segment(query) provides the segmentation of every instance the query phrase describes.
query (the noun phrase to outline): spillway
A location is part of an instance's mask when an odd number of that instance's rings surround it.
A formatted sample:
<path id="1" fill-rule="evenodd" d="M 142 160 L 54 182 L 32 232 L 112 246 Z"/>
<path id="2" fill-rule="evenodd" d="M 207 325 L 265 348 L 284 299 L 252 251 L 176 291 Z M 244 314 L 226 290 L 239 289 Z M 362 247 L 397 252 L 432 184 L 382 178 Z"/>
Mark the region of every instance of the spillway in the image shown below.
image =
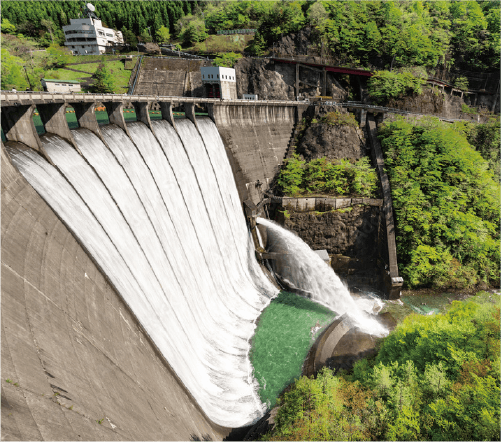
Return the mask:
<path id="1" fill-rule="evenodd" d="M 231 169 L 219 133 L 210 119 L 197 119 L 198 128 L 188 120 L 176 120 L 176 130 L 165 120 L 152 122 L 153 132 L 141 122 L 128 124 L 129 138 L 123 130 L 113 125 L 101 127 L 104 142 L 87 129 L 75 129 L 72 133 L 81 155 L 63 139 L 54 135 L 42 137 L 44 148 L 55 167 L 34 151 L 8 148 L 13 163 L 35 189 L 55 211 L 91 255 L 132 310 L 152 340 L 210 419 L 224 427 L 239 427 L 253 422 L 263 415 L 265 407 L 259 399 L 249 357 L 249 341 L 254 332 L 256 319 L 277 291 L 262 272 L 255 259 Z"/>

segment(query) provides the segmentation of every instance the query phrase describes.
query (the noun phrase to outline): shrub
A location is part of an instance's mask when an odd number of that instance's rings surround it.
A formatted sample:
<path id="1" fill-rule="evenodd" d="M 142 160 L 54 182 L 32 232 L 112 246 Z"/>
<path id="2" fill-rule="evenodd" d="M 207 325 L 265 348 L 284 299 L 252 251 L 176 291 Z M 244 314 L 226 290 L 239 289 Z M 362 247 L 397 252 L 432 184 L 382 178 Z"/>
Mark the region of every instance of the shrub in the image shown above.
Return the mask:
<path id="1" fill-rule="evenodd" d="M 100 63 L 96 71 L 93 76 L 96 80 L 92 87 L 93 91 L 99 93 L 114 93 L 114 79 L 112 75 L 105 65 L 104 63 Z"/>
<path id="2" fill-rule="evenodd" d="M 400 73 L 387 71 L 376 71 L 372 77 L 371 76 L 368 82 L 368 92 L 372 99 L 377 103 L 382 103 L 387 101 L 391 98 L 398 98 L 403 96 L 416 94 L 419 95 L 422 93 L 422 86 L 426 81 L 420 76 L 415 76 L 409 72 Z"/>
<path id="3" fill-rule="evenodd" d="M 304 194 L 314 194 L 345 195 L 350 194 L 368 197 L 374 197 L 378 188 L 378 181 L 377 174 L 370 164 L 369 158 L 365 157 L 352 163 L 348 160 L 339 160 L 329 161 L 325 158 L 315 159 L 307 163 L 303 161 L 296 155 L 293 159 L 289 159 L 285 164 L 280 173 L 278 182 L 284 194 L 295 197 Z"/>
<path id="4" fill-rule="evenodd" d="M 469 86 L 468 78 L 463 76 L 456 78 L 454 82 L 455 87 L 460 89 L 464 91 L 468 91 L 468 84 Z"/>
<path id="5" fill-rule="evenodd" d="M 233 52 L 228 52 L 230 53 L 219 53 L 217 57 L 215 58 L 213 63 L 217 66 L 224 67 L 228 67 L 233 68 L 236 63 L 242 56 L 241 54 L 237 54 Z"/>
<path id="6" fill-rule="evenodd" d="M 482 293 L 466 302 L 454 301 L 447 313 L 430 316 L 410 315 L 384 340 L 376 357 L 371 359 L 362 359 L 355 364 L 352 374 L 335 376 L 325 367 L 315 379 L 302 377 L 281 397 L 275 427 L 263 440 L 496 440 L 499 436 L 500 413 L 499 400 L 500 390 L 499 339 L 500 299 L 496 293 L 494 302 Z"/>
<path id="7" fill-rule="evenodd" d="M 358 123 L 352 113 L 330 112 L 324 116 L 321 120 L 322 123 L 325 123 L 333 126 L 337 126 L 346 125 L 357 128 L 359 127 Z"/>

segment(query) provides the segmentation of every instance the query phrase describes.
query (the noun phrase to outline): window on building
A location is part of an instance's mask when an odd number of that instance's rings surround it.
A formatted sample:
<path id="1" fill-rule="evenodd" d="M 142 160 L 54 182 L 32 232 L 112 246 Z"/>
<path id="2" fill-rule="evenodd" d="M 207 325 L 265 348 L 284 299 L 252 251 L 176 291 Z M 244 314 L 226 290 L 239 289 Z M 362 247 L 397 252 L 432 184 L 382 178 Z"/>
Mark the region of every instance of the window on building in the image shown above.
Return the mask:
<path id="1" fill-rule="evenodd" d="M 217 74 L 217 78 L 219 79 L 219 74 Z"/>

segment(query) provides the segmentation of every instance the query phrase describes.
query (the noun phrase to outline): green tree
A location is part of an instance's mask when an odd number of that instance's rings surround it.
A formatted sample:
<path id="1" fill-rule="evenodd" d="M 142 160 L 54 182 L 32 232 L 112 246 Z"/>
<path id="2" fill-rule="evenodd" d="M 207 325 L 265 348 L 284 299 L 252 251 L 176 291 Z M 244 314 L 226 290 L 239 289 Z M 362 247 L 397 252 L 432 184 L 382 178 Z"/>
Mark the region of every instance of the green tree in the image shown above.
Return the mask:
<path id="1" fill-rule="evenodd" d="M 499 249 L 497 245 L 499 238 L 499 184 L 494 182 L 492 173 L 488 169 L 488 164 L 469 144 L 464 134 L 433 119 L 428 119 L 415 125 L 401 120 L 385 125 L 379 133 L 385 156 L 385 165 L 390 179 L 396 219 L 397 249 L 401 271 L 409 286 L 430 286 L 442 288 L 452 287 L 459 288 L 471 287 L 481 281 L 488 283 L 499 279 Z"/>
<path id="2" fill-rule="evenodd" d="M 400 73 L 387 71 L 376 71 L 370 78 L 368 82 L 368 92 L 372 99 L 377 103 L 383 103 L 390 99 L 413 94 L 420 95 L 422 92 L 422 85 L 426 83 L 424 78 L 415 76 L 409 72 Z"/>
<path id="3" fill-rule="evenodd" d="M 176 30 L 178 37 L 182 40 L 184 45 L 188 46 L 196 42 L 204 41 L 208 36 L 204 21 L 200 17 L 191 15 L 187 15 L 177 22 L 176 26 Z"/>
<path id="4" fill-rule="evenodd" d="M 48 57 L 46 59 L 46 63 L 49 68 L 61 68 L 71 61 L 72 57 L 70 51 L 64 47 L 59 46 L 57 43 L 52 43 L 47 50 Z"/>
<path id="5" fill-rule="evenodd" d="M 28 86 L 23 69 L 24 62 L 21 58 L 11 55 L 6 49 L 2 48 L 1 51 L 1 86 L 2 90 L 9 90 L 13 88 L 20 90 L 25 90 Z"/>
<path id="6" fill-rule="evenodd" d="M 1 24 L 1 30 L 3 33 L 14 34 L 16 31 L 16 26 L 8 21 L 10 20 L 3 18 Z"/>
<path id="7" fill-rule="evenodd" d="M 40 22 L 43 27 L 46 28 L 50 35 L 52 43 L 53 41 L 54 43 L 54 38 L 55 26 L 54 22 L 52 20 L 48 20 L 42 19 L 41 22 Z"/>
<path id="8" fill-rule="evenodd" d="M 133 47 L 136 47 L 138 42 L 137 38 L 132 31 L 128 30 L 125 26 L 121 30 L 125 43 Z"/>
<path id="9" fill-rule="evenodd" d="M 100 93 L 114 93 L 115 87 L 114 79 L 112 75 L 109 71 L 104 63 L 100 63 L 96 71 L 93 76 L 95 80 L 92 86 L 93 92 Z"/>
<path id="10" fill-rule="evenodd" d="M 213 64 L 217 66 L 228 67 L 233 68 L 236 63 L 242 56 L 241 54 L 237 54 L 233 52 L 229 52 L 227 53 L 219 53 L 217 57 L 214 59 Z"/>
<path id="11" fill-rule="evenodd" d="M 140 35 L 140 37 L 141 41 L 145 43 L 149 43 L 153 41 L 152 37 L 151 37 L 148 29 L 144 29 Z"/>
<path id="12" fill-rule="evenodd" d="M 170 40 L 170 33 L 168 28 L 164 26 L 161 26 L 156 32 L 156 39 L 158 43 L 162 43 L 166 42 Z"/>

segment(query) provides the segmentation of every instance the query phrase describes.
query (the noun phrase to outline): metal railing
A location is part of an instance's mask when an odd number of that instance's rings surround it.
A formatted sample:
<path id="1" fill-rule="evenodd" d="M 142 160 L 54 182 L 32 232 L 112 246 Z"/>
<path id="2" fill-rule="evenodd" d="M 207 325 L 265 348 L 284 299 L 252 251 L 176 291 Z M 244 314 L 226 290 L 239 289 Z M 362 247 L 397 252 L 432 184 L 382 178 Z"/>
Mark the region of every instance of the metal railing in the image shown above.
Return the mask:
<path id="1" fill-rule="evenodd" d="M 13 105 L 21 103 L 24 94 L 29 101 L 30 95 L 35 94 L 49 99 L 45 101 L 62 99 L 72 101 L 87 101 L 87 99 L 98 101 L 120 101 L 129 102 L 133 101 L 142 102 L 156 102 L 161 101 L 183 103 L 241 104 L 254 105 L 275 105 L 296 106 L 306 103 L 303 101 L 281 100 L 260 100 L 238 99 L 231 100 L 197 97 L 146 95 L 110 94 L 91 94 L 87 93 L 79 94 L 27 91 L 1 91 L 3 105 L 12 99 L 7 95 L 17 94 L 13 100 Z M 449 122 L 460 121 L 475 121 L 470 119 L 457 119 L 445 118 L 432 114 L 425 114 L 381 106 L 371 105 L 353 101 L 345 102 L 328 101 L 306 102 L 309 104 L 318 104 L 348 108 L 371 110 L 375 112 L 390 113 L 405 115 L 423 116 L 428 115 L 436 117 L 443 121 Z"/>
<path id="2" fill-rule="evenodd" d="M 136 68 L 135 77 L 132 87 L 128 92 L 128 95 L 133 95 L 139 76 L 140 71 L 143 58 L 143 56 L 141 55 L 137 63 L 138 63 Z"/>

